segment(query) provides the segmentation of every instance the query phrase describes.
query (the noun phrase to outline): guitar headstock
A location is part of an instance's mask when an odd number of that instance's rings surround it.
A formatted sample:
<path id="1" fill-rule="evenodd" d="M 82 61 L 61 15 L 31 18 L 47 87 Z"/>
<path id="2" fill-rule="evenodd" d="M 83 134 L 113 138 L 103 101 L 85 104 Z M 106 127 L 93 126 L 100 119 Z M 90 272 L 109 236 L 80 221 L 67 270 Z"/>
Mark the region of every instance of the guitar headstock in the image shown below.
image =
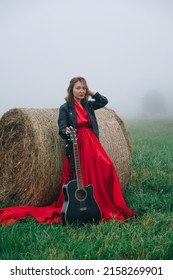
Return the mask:
<path id="1" fill-rule="evenodd" d="M 77 144 L 77 138 L 76 129 L 72 128 L 70 134 L 71 142 L 72 140 L 73 144 Z"/>

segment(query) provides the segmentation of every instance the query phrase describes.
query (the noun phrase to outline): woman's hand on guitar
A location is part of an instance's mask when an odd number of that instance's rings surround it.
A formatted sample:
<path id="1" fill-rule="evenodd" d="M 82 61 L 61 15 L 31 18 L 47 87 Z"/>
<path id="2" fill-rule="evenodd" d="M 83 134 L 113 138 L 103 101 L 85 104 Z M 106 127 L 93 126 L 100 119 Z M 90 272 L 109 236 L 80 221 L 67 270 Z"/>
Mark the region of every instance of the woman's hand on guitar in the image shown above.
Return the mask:
<path id="1" fill-rule="evenodd" d="M 69 135 L 71 131 L 73 128 L 71 125 L 70 127 L 66 127 L 66 135 Z"/>

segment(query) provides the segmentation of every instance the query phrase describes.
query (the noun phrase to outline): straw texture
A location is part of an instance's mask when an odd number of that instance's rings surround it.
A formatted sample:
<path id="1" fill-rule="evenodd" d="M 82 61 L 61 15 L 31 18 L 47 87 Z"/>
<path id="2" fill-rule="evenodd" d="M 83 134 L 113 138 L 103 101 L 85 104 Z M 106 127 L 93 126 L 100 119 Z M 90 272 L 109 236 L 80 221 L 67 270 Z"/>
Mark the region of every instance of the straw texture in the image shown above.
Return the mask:
<path id="1" fill-rule="evenodd" d="M 115 111 L 107 108 L 106 108 L 96 111 L 96 115 L 98 120 L 99 127 L 100 141 L 106 151 L 113 162 L 119 177 L 120 183 L 124 194 L 130 182 L 131 177 L 132 169 L 131 146 L 127 131 L 124 123 L 121 118 L 117 115 Z"/>
<path id="2" fill-rule="evenodd" d="M 50 204 L 58 198 L 63 164 L 63 160 L 65 155 L 65 143 L 58 134 L 58 127 L 57 123 L 58 113 L 58 109 L 39 109 L 18 108 L 7 111 L 0 120 L 0 200 L 16 205 L 26 205 L 41 206 Z M 131 149 L 127 133 L 123 122 L 112 109 L 103 108 L 96 112 L 100 131 L 100 140 L 105 149 L 116 166 L 122 188 L 124 192 L 128 186 L 131 174 Z"/>

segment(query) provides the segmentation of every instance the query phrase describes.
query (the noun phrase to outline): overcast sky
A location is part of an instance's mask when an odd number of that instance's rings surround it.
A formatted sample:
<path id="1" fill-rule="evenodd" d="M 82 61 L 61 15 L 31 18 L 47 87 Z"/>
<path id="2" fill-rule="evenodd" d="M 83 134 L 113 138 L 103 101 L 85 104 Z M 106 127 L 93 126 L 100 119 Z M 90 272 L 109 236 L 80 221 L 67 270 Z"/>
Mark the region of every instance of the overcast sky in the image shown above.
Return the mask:
<path id="1" fill-rule="evenodd" d="M 58 107 L 63 103 L 69 81 L 72 77 L 80 75 L 86 78 L 90 88 L 108 97 L 109 101 L 108 107 L 115 109 L 121 117 L 139 113 L 141 109 L 141 98 L 149 91 L 155 90 L 163 93 L 170 112 L 173 106 L 173 0 L 167 0 L 0 0 L 0 115 L 13 107 L 36 107 L 53 108 Z"/>

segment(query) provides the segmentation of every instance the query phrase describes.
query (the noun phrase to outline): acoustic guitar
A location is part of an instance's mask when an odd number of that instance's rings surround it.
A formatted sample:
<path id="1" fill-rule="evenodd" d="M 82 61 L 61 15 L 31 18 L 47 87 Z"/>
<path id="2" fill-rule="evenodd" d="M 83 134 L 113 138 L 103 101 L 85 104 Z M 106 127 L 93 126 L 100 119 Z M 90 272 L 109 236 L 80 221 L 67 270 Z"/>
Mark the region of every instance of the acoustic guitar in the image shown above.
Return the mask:
<path id="1" fill-rule="evenodd" d="M 62 224 L 65 225 L 79 223 L 79 224 L 84 223 L 98 223 L 101 218 L 101 212 L 99 207 L 94 197 L 93 187 L 92 185 L 84 186 L 82 182 L 82 177 L 78 147 L 77 140 L 76 131 L 73 127 L 70 134 L 71 141 L 73 142 L 73 146 L 75 166 L 76 172 L 76 179 L 70 181 L 66 184 L 63 185 L 64 202 L 63 205 L 61 215 Z"/>

